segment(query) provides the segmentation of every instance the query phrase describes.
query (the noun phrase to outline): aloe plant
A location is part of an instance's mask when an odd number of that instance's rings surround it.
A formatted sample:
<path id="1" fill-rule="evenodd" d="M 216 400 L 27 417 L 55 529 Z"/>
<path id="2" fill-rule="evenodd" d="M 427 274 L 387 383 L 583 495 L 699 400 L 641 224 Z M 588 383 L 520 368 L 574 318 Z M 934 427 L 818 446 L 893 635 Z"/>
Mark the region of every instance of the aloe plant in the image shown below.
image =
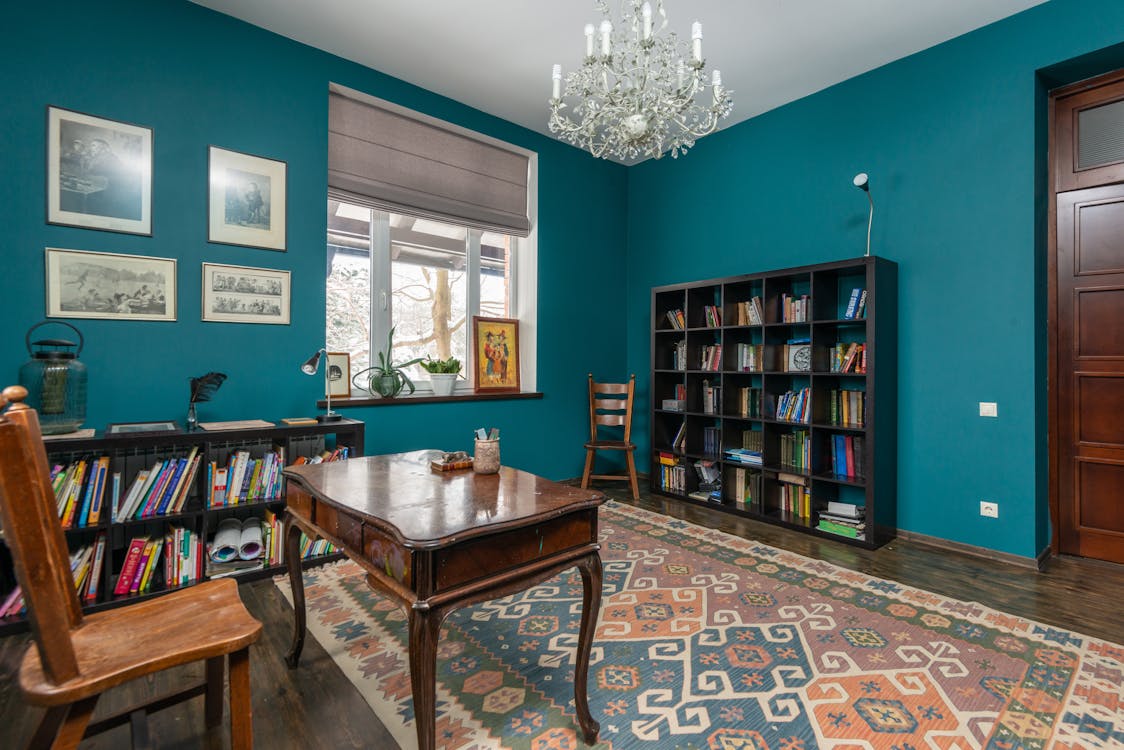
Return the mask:
<path id="1" fill-rule="evenodd" d="M 404 387 L 408 388 L 410 394 L 414 393 L 416 389 L 414 384 L 404 370 L 412 365 L 425 362 L 425 357 L 417 357 L 404 362 L 394 363 L 392 359 L 393 353 L 393 342 L 395 327 L 392 327 L 388 335 L 385 351 L 377 352 L 378 364 L 369 368 L 370 374 L 368 378 L 369 390 L 387 398 L 392 398 L 398 395 Z"/>

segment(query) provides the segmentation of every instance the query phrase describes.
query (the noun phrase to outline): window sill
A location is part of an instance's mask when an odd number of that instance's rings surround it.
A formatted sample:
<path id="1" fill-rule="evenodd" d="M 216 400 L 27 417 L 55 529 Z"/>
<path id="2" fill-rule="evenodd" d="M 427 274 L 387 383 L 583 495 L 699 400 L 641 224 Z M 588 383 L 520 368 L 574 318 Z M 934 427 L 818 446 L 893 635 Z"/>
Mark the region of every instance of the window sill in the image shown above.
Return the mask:
<path id="1" fill-rule="evenodd" d="M 453 402 L 542 399 L 544 394 L 540 392 L 516 392 L 512 393 L 478 393 L 460 394 L 449 396 L 416 395 L 399 396 L 394 398 L 368 397 L 332 398 L 332 408 L 341 408 L 375 406 L 393 406 L 423 403 L 427 404 Z M 326 399 L 322 399 L 317 402 L 318 408 L 326 408 L 327 404 Z"/>

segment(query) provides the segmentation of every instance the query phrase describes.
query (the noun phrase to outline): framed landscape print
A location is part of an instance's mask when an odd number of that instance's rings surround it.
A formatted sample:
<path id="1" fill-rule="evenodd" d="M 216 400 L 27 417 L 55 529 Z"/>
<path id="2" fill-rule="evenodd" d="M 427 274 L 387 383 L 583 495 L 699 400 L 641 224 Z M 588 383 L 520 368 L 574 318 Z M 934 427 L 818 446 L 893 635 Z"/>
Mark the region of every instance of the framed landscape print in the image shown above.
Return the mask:
<path id="1" fill-rule="evenodd" d="M 518 344 L 518 319 L 473 317 L 473 343 L 475 367 L 474 383 L 476 392 L 518 392 L 520 385 L 520 364 Z"/>
<path id="2" fill-rule="evenodd" d="M 350 357 L 349 353 L 342 353 L 328 352 L 326 365 L 328 369 L 327 376 L 331 398 L 348 398 L 351 394 Z"/>
<path id="3" fill-rule="evenodd" d="M 247 246 L 282 251 L 286 250 L 286 163 L 210 146 L 209 153 L 208 239 L 212 242 Z"/>
<path id="4" fill-rule="evenodd" d="M 151 235 L 152 129 L 101 118 L 51 106 L 48 110 L 47 145 L 47 223 L 146 235 Z"/>
<path id="5" fill-rule="evenodd" d="M 48 317 L 167 321 L 176 321 L 176 260 L 172 259 L 52 248 L 46 248 L 46 296 Z"/>
<path id="6" fill-rule="evenodd" d="M 235 322 L 286 325 L 290 323 L 290 275 L 288 271 L 202 263 L 202 320 L 212 322 Z"/>

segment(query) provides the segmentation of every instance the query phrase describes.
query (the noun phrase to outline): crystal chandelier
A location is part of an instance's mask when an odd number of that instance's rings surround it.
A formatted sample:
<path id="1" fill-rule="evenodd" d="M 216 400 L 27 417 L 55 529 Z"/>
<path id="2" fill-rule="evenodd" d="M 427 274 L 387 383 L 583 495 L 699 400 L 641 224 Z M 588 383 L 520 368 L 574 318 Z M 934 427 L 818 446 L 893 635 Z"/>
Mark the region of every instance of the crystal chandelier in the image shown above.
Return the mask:
<path id="1" fill-rule="evenodd" d="M 606 16 L 599 26 L 599 49 L 595 49 L 595 28 L 591 23 L 585 26 L 585 56 L 581 68 L 566 75 L 563 89 L 561 65 L 554 65 L 549 128 L 562 139 L 591 152 L 596 157 L 629 161 L 650 157 L 658 159 L 669 150 L 673 159 L 694 145 L 695 140 L 716 130 L 719 120 L 729 114 L 732 108 L 731 93 L 722 86 L 720 71 L 714 70 L 708 83 L 704 70 L 701 24 L 697 21 L 692 25 L 691 44 L 681 43 L 674 32 L 663 33 L 668 23 L 662 0 L 655 0 L 655 11 L 659 16 L 659 27 L 653 28 L 653 3 L 639 0 L 621 0 L 620 20 L 615 26 L 609 18 L 608 0 L 596 0 L 597 9 Z M 576 100 L 571 108 L 565 100 Z"/>

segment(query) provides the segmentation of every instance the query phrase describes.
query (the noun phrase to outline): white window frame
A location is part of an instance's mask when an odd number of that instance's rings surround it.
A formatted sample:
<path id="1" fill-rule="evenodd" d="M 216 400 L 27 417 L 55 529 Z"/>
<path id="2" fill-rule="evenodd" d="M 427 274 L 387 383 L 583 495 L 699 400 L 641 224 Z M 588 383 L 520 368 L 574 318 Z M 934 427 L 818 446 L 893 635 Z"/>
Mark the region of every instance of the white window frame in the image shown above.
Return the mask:
<path id="1" fill-rule="evenodd" d="M 535 392 L 537 384 L 537 153 L 525 152 L 529 155 L 528 202 L 531 230 L 527 237 L 511 236 L 512 246 L 508 258 L 511 281 L 509 305 L 511 316 L 519 320 L 520 387 L 522 392 Z M 389 218 L 390 210 L 372 206 L 360 196 L 333 190 L 330 198 L 366 207 L 371 211 L 369 251 L 371 359 L 383 348 L 393 322 L 392 265 Z M 462 369 L 463 378 L 457 381 L 455 395 L 471 395 L 474 391 L 474 355 L 471 326 L 472 316 L 480 313 L 480 249 L 483 230 L 468 227 L 466 242 L 466 269 L 467 281 L 465 329 L 468 357 Z M 432 390 L 427 380 L 415 381 L 415 396 L 432 396 Z M 464 226 L 453 219 L 430 216 L 426 217 L 458 226 Z M 410 211 L 403 209 L 394 212 L 410 215 Z M 397 398 L 409 398 L 409 394 L 400 394 Z M 506 148 L 515 148 L 497 140 Z"/>

